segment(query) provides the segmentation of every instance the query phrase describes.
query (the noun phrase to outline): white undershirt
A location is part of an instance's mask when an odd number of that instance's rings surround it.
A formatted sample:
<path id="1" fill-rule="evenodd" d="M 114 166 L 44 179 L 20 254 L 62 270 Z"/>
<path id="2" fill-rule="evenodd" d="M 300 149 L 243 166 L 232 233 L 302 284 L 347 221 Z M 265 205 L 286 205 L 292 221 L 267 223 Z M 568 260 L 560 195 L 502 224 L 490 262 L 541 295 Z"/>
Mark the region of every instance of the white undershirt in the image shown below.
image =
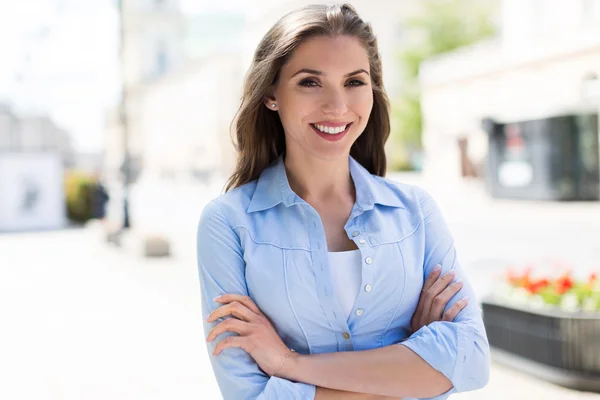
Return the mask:
<path id="1" fill-rule="evenodd" d="M 336 252 L 328 252 L 331 275 L 335 294 L 347 320 L 351 313 L 354 302 L 359 292 L 362 281 L 362 267 L 360 250 L 352 250 L 354 251 Z"/>

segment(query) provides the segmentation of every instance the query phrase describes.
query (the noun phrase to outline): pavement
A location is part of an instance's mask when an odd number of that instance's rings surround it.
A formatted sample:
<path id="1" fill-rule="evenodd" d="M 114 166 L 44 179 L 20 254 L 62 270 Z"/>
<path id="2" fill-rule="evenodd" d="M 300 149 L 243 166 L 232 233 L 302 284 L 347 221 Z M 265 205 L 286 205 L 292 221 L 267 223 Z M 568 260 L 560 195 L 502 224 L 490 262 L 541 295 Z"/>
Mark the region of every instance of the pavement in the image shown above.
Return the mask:
<path id="1" fill-rule="evenodd" d="M 137 226 L 168 235 L 174 245 L 171 258 L 148 259 L 104 242 L 101 227 L 93 224 L 85 229 L 0 235 L 0 320 L 4 322 L 0 334 L 0 399 L 72 400 L 169 399 L 220 399 L 203 339 L 198 279 L 195 262 L 195 227 L 203 205 L 218 192 L 219 185 L 202 186 L 174 183 L 166 186 L 148 202 L 144 211 L 136 210 Z M 462 263 L 478 292 L 484 295 L 491 281 L 510 263 L 520 264 L 541 258 L 562 259 L 572 263 L 582 273 L 600 264 L 600 203 L 530 203 L 492 200 L 474 183 L 434 185 L 418 176 L 407 174 L 392 178 L 418 184 L 430 190 L 442 208 L 455 239 Z M 482 390 L 451 396 L 456 400 L 536 399 L 553 400 L 600 399 L 600 394 L 578 392 L 552 385 L 493 362 L 490 384 Z M 169 213 L 160 210 L 160 201 L 172 202 Z M 139 219 L 154 217 L 153 227 Z M 152 188 L 146 188 L 145 195 L 152 194 Z"/>

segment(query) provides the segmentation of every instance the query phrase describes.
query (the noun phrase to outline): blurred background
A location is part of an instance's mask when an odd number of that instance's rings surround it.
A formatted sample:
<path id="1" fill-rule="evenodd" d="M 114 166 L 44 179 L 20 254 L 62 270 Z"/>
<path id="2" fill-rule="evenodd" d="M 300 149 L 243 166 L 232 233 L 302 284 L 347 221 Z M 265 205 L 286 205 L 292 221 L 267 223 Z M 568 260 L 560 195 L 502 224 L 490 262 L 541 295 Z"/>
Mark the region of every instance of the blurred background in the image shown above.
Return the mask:
<path id="1" fill-rule="evenodd" d="M 0 0 L 0 371 L 0 399 L 220 399 L 203 340 L 198 277 L 195 262 L 196 226 L 204 204 L 220 194 L 236 160 L 228 128 L 239 104 L 243 79 L 260 38 L 284 13 L 315 1 L 291 0 L 57 0 Z M 598 111 L 600 107 L 600 0 L 356 0 L 352 3 L 377 34 L 384 66 L 384 78 L 392 109 L 392 134 L 388 144 L 389 178 L 425 187 L 440 204 L 452 232 L 461 262 L 478 294 L 493 351 L 492 380 L 484 390 L 452 396 L 458 399 L 600 399 L 600 285 L 594 272 L 600 271 L 600 196 Z"/>

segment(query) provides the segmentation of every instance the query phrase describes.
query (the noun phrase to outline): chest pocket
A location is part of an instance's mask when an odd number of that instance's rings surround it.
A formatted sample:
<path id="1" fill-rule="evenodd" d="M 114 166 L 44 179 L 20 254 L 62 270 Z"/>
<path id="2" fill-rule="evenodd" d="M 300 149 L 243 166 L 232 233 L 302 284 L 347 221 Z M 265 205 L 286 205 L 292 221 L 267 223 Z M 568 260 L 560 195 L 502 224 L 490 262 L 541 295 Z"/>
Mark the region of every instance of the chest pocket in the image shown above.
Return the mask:
<path id="1" fill-rule="evenodd" d="M 297 252 L 301 254 L 305 254 L 310 258 L 310 248 L 308 235 L 302 216 L 295 207 L 288 208 L 267 210 L 263 212 L 251 214 L 252 220 L 237 229 L 239 233 L 244 254 L 244 260 L 246 264 L 245 275 L 249 295 L 265 315 L 270 319 L 283 341 L 289 346 L 297 350 L 308 352 L 308 346 L 301 328 L 295 316 L 295 311 L 290 300 L 290 286 L 305 286 L 305 294 L 310 293 L 310 289 L 301 280 L 310 279 L 312 271 L 306 270 L 289 273 L 287 265 L 288 252 Z"/>

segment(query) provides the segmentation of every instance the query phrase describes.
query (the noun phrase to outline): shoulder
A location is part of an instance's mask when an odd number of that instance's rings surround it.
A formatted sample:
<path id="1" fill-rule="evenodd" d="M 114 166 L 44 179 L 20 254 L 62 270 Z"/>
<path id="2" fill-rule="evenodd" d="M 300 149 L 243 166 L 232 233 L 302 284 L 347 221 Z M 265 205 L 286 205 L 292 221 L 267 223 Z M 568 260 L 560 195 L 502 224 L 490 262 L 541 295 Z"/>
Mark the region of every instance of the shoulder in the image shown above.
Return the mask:
<path id="1" fill-rule="evenodd" d="M 257 181 L 255 180 L 221 195 L 213 199 L 207 204 L 203 208 L 200 219 L 200 225 L 205 224 L 210 221 L 218 220 L 224 223 L 231 224 L 240 219 L 242 215 L 246 214 L 246 211 L 249 205 L 256 187 Z"/>

